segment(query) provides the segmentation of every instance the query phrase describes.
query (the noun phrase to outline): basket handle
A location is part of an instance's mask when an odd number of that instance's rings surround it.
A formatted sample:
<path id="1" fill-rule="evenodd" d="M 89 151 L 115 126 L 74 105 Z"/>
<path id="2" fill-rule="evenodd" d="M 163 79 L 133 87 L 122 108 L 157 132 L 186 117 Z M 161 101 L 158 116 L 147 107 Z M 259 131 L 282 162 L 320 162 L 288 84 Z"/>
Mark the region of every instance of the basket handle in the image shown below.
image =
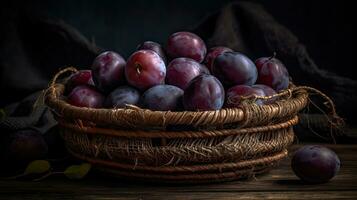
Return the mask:
<path id="1" fill-rule="evenodd" d="M 332 128 L 339 129 L 345 126 L 345 122 L 344 119 L 339 116 L 336 111 L 336 107 L 332 99 L 329 97 L 324 93 L 319 90 L 312 87 L 304 86 L 299 86 L 294 90 L 305 90 L 309 92 L 311 94 L 315 93 L 319 96 L 327 102 L 325 102 L 323 103 L 329 111 L 327 114 L 309 99 L 310 103 L 311 103 L 317 108 L 325 115 L 327 120 L 331 127 Z"/>
<path id="2" fill-rule="evenodd" d="M 55 85 L 60 76 L 61 76 L 65 73 L 69 72 L 74 73 L 78 72 L 78 70 L 76 68 L 72 67 L 66 67 L 66 68 L 61 70 L 55 74 L 55 75 L 50 81 L 47 88 L 43 90 L 42 91 L 40 95 L 37 98 L 33 105 L 33 109 L 36 109 L 37 107 L 45 105 L 45 101 L 46 97 L 49 93 L 51 90 L 53 94 L 54 93 Z"/>
<path id="3" fill-rule="evenodd" d="M 59 78 L 59 77 L 68 72 L 75 73 L 79 71 L 76 68 L 72 67 L 68 67 L 64 69 L 63 69 L 56 73 L 54 77 L 51 80 L 49 85 L 50 87 L 54 86 L 57 82 L 57 81 Z"/>
<path id="4" fill-rule="evenodd" d="M 240 97 L 241 99 L 251 101 L 255 101 L 258 99 L 267 100 L 278 97 L 286 96 L 291 97 L 293 93 L 298 92 L 304 90 L 310 94 L 317 94 L 323 99 L 326 101 L 324 104 L 329 111 L 329 113 L 327 114 L 310 100 L 308 101 L 314 105 L 325 115 L 328 122 L 333 128 L 340 128 L 344 126 L 345 124 L 344 120 L 337 114 L 335 106 L 332 99 L 325 94 L 319 90 L 312 87 L 306 86 L 295 86 L 295 87 L 287 89 L 276 94 L 269 96 L 262 96 L 252 95 L 244 97 Z M 235 99 L 229 99 L 226 101 L 235 101 Z"/>

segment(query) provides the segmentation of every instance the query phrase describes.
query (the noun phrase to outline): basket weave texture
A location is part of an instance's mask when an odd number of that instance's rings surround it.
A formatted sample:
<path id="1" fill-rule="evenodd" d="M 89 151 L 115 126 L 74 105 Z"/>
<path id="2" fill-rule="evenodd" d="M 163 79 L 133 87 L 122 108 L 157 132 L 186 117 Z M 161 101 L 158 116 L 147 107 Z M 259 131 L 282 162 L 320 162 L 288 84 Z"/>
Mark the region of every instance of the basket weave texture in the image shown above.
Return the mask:
<path id="1" fill-rule="evenodd" d="M 286 90 L 274 96 L 268 97 L 250 97 L 240 108 L 230 108 L 213 111 L 202 111 L 198 112 L 188 111 L 175 112 L 167 111 L 153 111 L 132 106 L 122 109 L 103 109 L 83 108 L 72 106 L 65 101 L 65 83 L 56 83 L 59 76 L 69 71 L 75 72 L 75 68 L 67 68 L 57 73 L 46 92 L 46 103 L 54 112 L 58 120 L 62 136 L 70 153 L 76 157 L 91 163 L 101 170 L 117 176 L 148 181 L 183 183 L 194 183 L 226 181 L 252 176 L 269 170 L 287 155 L 287 150 L 294 139 L 293 125 L 297 124 L 298 120 L 297 114 L 308 104 L 308 93 L 305 88 L 292 85 Z M 261 106 L 250 103 L 251 98 L 276 98 L 275 103 Z"/>

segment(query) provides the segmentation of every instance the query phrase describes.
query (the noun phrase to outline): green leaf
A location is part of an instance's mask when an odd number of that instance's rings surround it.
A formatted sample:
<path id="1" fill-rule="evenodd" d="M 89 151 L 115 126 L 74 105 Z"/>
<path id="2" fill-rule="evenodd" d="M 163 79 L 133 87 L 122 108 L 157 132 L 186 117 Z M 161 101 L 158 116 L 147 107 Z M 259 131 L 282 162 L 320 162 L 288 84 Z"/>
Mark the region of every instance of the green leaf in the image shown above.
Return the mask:
<path id="1" fill-rule="evenodd" d="M 29 163 L 29 164 L 26 168 L 24 172 L 24 175 L 35 174 L 41 174 L 49 171 L 51 167 L 49 162 L 45 160 L 36 160 Z"/>
<path id="2" fill-rule="evenodd" d="M 91 164 L 87 163 L 84 163 L 80 165 L 73 165 L 68 167 L 64 172 L 64 174 L 67 178 L 72 179 L 81 179 L 85 177 L 87 175 L 91 168 Z"/>
<path id="3" fill-rule="evenodd" d="M 5 113 L 4 109 L 0 109 L 0 120 L 6 117 L 6 111 Z"/>

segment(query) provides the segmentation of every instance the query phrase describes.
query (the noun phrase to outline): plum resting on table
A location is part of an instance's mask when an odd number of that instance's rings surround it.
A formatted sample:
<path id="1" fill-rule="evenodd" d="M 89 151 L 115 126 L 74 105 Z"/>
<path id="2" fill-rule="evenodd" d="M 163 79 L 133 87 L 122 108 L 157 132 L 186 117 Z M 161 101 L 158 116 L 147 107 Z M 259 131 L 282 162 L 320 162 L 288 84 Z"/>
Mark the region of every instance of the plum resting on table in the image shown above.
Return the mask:
<path id="1" fill-rule="evenodd" d="M 336 153 L 329 149 L 325 147 L 316 145 L 309 145 L 301 148 L 296 151 L 293 157 L 291 162 L 291 166 L 295 174 L 302 180 L 309 183 L 323 183 L 328 181 L 335 176 L 338 172 L 340 168 L 340 161 Z"/>
<path id="2" fill-rule="evenodd" d="M 69 93 L 67 102 L 72 105 L 80 107 L 99 108 L 103 106 L 104 98 L 104 96 L 93 87 L 84 85 L 82 85 L 74 88 L 70 94 Z"/>
<path id="3" fill-rule="evenodd" d="M 275 58 L 271 58 L 263 57 L 264 58 L 260 58 L 255 61 L 258 72 L 258 78 L 257 83 L 262 84 L 269 86 L 278 92 L 278 91 L 283 90 L 288 88 L 289 84 L 289 74 L 286 68 L 283 63 L 279 60 Z"/>
<path id="4" fill-rule="evenodd" d="M 184 57 L 191 58 L 195 60 L 200 63 L 204 60 L 207 51 L 206 46 L 204 42 L 200 37 L 193 33 L 187 32 L 176 32 L 170 36 L 167 42 L 167 46 L 166 49 L 167 53 L 170 57 L 172 59 L 180 57 Z"/>
<path id="5" fill-rule="evenodd" d="M 112 90 L 121 84 L 125 83 L 124 68 L 126 64 L 126 63 L 122 56 L 116 53 L 111 51 L 107 51 L 102 53 L 98 56 L 95 59 L 92 65 L 92 71 L 93 79 L 97 88 L 102 91 L 104 92 L 108 92 Z"/>
<path id="6" fill-rule="evenodd" d="M 256 82 L 258 74 L 257 70 L 253 62 L 246 56 L 240 53 L 236 52 L 224 52 L 216 57 L 213 64 L 213 73 L 225 86 L 230 87 L 236 85 L 252 85 Z"/>
<path id="7" fill-rule="evenodd" d="M 199 75 L 205 73 L 204 69 L 205 67 L 206 66 L 201 66 L 201 64 L 192 59 L 188 58 L 176 58 L 170 62 L 167 68 L 166 81 L 167 84 L 174 85 L 184 90 L 186 89 L 190 81 Z"/>
<path id="8" fill-rule="evenodd" d="M 127 64 L 125 68 L 125 73 L 127 80 L 129 84 L 141 90 L 145 90 L 156 85 L 163 84 L 165 79 L 166 73 L 166 67 L 164 62 L 158 54 L 151 50 L 139 50 L 131 55 L 127 61 Z"/>
<path id="9" fill-rule="evenodd" d="M 238 85 L 228 89 L 226 93 L 226 107 L 237 107 L 241 105 L 243 99 L 241 98 L 244 97 L 248 97 L 253 95 L 260 96 L 265 96 L 265 94 L 263 90 L 262 89 L 249 86 L 245 85 Z M 262 105 L 263 103 L 264 102 L 260 99 L 258 99 L 254 102 L 258 105 Z"/>
<path id="10" fill-rule="evenodd" d="M 161 45 L 155 42 L 151 41 L 146 41 L 144 42 L 137 47 L 137 50 L 151 50 L 155 52 L 162 58 L 165 63 L 166 63 L 166 56 L 164 51 Z"/>
<path id="11" fill-rule="evenodd" d="M 109 108 L 122 108 L 126 107 L 127 103 L 129 105 L 135 105 L 139 102 L 140 98 L 140 93 L 135 88 L 128 86 L 122 86 L 120 87 L 119 87 L 110 93 L 106 98 L 105 102 L 105 106 Z"/>
<path id="12" fill-rule="evenodd" d="M 185 89 L 184 93 L 183 102 L 185 110 L 200 111 L 217 110 L 221 109 L 224 103 L 225 95 L 224 89 L 222 85 L 218 79 L 211 75 L 206 74 L 202 74 L 193 79 L 189 84 L 189 86 Z"/>
<path id="13" fill-rule="evenodd" d="M 213 62 L 216 57 L 221 54 L 225 52 L 233 52 L 233 50 L 227 47 L 219 46 L 218 46 L 209 49 L 205 59 L 205 63 L 208 69 L 212 72 Z"/>
<path id="14" fill-rule="evenodd" d="M 173 111 L 180 110 L 182 106 L 182 98 L 184 91 L 181 89 L 175 86 L 171 85 L 158 85 L 149 89 L 142 95 L 141 100 L 141 105 L 145 108 L 158 111 Z"/>
<path id="15" fill-rule="evenodd" d="M 22 163 L 25 164 L 33 160 L 45 158 L 48 152 L 48 147 L 41 133 L 37 132 L 38 131 L 27 129 L 29 130 L 21 130 L 14 133 L 10 136 L 10 142 L 8 148 L 10 159 L 18 163 Z"/>

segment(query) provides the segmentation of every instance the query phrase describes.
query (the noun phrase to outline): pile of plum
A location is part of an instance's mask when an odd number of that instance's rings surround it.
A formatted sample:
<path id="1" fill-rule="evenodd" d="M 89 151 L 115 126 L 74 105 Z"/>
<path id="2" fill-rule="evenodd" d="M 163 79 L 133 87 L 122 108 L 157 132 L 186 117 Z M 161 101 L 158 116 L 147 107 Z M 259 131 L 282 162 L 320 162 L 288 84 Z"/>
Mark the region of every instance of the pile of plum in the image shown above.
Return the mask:
<path id="1" fill-rule="evenodd" d="M 236 52 L 226 47 L 217 46 L 207 50 L 205 43 L 199 36 L 189 32 L 177 32 L 169 36 L 165 50 L 160 44 L 151 41 L 147 41 L 139 45 L 134 53 L 126 60 L 117 53 L 110 51 L 101 53 L 94 61 L 90 70 L 82 70 L 72 75 L 67 82 L 68 95 L 67 100 L 70 104 L 81 107 L 102 108 L 123 108 L 127 105 L 134 105 L 144 108 L 161 111 L 180 111 L 184 110 L 197 111 L 217 110 L 223 107 L 237 107 L 241 105 L 244 96 L 270 96 L 289 87 L 289 74 L 282 62 L 274 57 L 261 57 L 254 62 L 242 53 Z M 263 100 L 259 99 L 254 102 L 259 105 L 272 103 L 275 99 Z"/>

